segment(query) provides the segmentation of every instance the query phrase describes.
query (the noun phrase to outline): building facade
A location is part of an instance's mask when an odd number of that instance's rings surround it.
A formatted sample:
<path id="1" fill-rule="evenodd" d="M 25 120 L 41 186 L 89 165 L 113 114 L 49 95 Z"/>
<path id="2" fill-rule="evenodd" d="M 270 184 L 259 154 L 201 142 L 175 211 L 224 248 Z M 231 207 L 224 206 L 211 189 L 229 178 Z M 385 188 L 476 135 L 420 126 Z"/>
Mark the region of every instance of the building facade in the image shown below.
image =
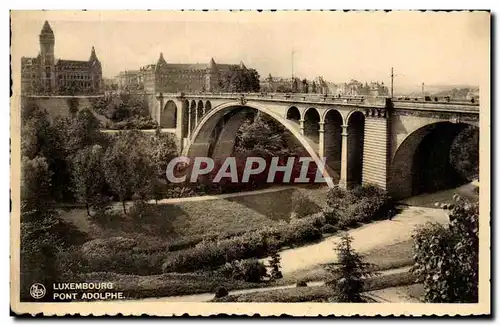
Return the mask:
<path id="1" fill-rule="evenodd" d="M 89 60 L 85 61 L 56 59 L 54 50 L 55 48 L 55 37 L 52 29 L 46 20 L 39 36 L 40 46 L 40 51 L 37 57 L 25 57 L 21 58 L 21 92 L 25 95 L 68 95 L 91 94 L 98 94 L 102 93 L 102 69 L 101 64 L 96 54 L 94 47 L 92 47 Z"/>
<path id="2" fill-rule="evenodd" d="M 290 92 L 299 93 L 313 93 L 337 96 L 388 96 L 389 92 L 388 89 L 383 82 L 377 82 L 363 83 L 356 80 L 352 80 L 348 82 L 338 84 L 324 80 L 321 76 L 317 77 L 312 80 L 302 79 L 297 77 L 289 78 L 274 77 L 269 74 L 268 77 L 260 81 L 261 89 L 263 92 L 278 93 L 286 93 Z"/>
<path id="3" fill-rule="evenodd" d="M 127 90 L 131 91 L 138 90 L 143 90 L 144 88 L 143 80 L 141 70 L 126 70 L 120 72 L 115 78 L 115 82 L 120 90 Z"/>
<path id="4" fill-rule="evenodd" d="M 193 64 L 184 64 L 168 63 L 161 52 L 159 58 L 156 64 L 151 64 L 141 68 L 138 72 L 129 73 L 124 79 L 127 80 L 124 84 L 131 85 L 139 84 L 141 89 L 147 93 L 172 93 L 183 92 L 187 93 L 204 92 L 220 92 L 219 87 L 222 76 L 232 68 L 238 67 L 242 69 L 246 69 L 245 65 L 241 62 L 239 66 L 234 64 L 217 64 L 212 57 L 208 64 L 201 63 Z"/>

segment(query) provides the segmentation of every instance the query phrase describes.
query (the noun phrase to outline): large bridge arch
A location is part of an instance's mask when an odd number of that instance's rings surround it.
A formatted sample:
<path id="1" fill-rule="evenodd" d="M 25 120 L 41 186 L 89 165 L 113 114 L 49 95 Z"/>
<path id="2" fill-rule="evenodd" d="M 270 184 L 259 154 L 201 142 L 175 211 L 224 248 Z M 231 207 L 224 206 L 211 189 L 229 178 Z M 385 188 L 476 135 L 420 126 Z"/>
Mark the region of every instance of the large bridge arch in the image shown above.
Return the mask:
<path id="1" fill-rule="evenodd" d="M 450 161 L 450 149 L 458 134 L 470 126 L 478 128 L 473 124 L 466 123 L 443 121 L 429 124 L 421 127 L 406 136 L 395 152 L 389 165 L 388 174 L 388 191 L 391 196 L 396 199 L 409 197 L 424 193 L 428 193 L 455 187 L 467 181 L 460 175 Z"/>
<path id="2" fill-rule="evenodd" d="M 293 124 L 294 122 L 288 120 L 281 115 L 256 103 L 248 102 L 243 105 L 237 101 L 223 104 L 215 107 L 203 117 L 192 134 L 191 140 L 188 146 L 183 151 L 184 156 L 191 157 L 208 156 L 213 142 L 212 133 L 221 120 L 228 114 L 233 114 L 236 119 L 230 120 L 229 125 L 224 126 L 222 140 L 220 135 L 218 142 L 223 142 L 222 147 L 218 143 L 213 151 L 217 156 L 222 157 L 230 156 L 233 148 L 236 137 L 236 133 L 240 125 L 244 122 L 245 114 L 241 114 L 236 111 L 246 108 L 254 109 L 259 111 L 268 115 L 285 127 L 298 141 L 306 150 L 318 167 L 324 166 L 322 162 L 313 148 L 307 140 Z M 334 185 L 328 169 L 324 169 L 323 175 L 329 187 L 334 187 Z"/>

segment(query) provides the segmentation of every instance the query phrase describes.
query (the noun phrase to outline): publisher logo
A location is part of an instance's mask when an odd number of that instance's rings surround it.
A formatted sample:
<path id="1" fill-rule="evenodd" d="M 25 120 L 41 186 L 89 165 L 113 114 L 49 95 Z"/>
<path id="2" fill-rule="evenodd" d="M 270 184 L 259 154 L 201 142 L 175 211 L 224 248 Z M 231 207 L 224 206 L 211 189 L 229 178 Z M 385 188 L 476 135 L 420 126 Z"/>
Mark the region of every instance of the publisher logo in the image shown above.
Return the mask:
<path id="1" fill-rule="evenodd" d="M 30 295 L 35 299 L 39 299 L 43 298 L 46 293 L 46 290 L 43 284 L 38 283 L 34 283 L 30 288 Z"/>

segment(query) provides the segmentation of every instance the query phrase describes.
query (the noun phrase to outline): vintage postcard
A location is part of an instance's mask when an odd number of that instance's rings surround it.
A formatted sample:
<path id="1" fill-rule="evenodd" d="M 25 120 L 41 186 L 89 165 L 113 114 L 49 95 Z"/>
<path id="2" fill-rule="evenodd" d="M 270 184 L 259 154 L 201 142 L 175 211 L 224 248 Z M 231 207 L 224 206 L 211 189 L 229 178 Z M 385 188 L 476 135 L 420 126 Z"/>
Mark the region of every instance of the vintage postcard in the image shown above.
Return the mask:
<path id="1" fill-rule="evenodd" d="M 91 315 L 211 316 L 216 314 L 278 316 L 491 315 L 490 256 L 490 12 L 355 11 L 11 11 L 11 73 L 13 84 L 11 102 L 11 308 L 14 314 Z"/>

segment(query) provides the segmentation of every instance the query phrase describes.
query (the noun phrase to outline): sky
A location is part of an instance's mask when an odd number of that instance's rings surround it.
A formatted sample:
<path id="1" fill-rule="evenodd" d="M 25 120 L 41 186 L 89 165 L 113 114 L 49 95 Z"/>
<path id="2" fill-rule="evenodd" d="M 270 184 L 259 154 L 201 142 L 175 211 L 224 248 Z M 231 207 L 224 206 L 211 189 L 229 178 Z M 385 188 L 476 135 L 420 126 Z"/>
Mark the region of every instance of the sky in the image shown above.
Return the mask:
<path id="1" fill-rule="evenodd" d="M 55 11 L 18 11 L 11 14 L 13 70 L 22 56 L 36 56 L 39 51 L 39 34 L 45 20 L 49 21 L 55 35 L 55 57 L 63 59 L 88 60 L 93 45 L 102 64 L 104 77 L 112 77 L 120 71 L 155 63 L 161 51 L 168 63 L 208 63 L 211 58 L 220 63 L 238 63 L 242 60 L 246 66 L 257 69 L 261 77 L 269 75 L 287 77 L 292 76 L 292 56 L 294 75 L 309 79 L 319 76 L 334 82 L 342 82 L 352 79 L 390 83 L 390 70 L 394 66 L 395 88 L 420 87 L 423 81 L 426 85 L 479 85 L 484 74 L 479 71 L 485 60 L 489 60 L 489 45 L 490 39 L 489 12 L 342 12 L 320 11 L 236 12 L 193 12 L 75 11 L 71 12 Z"/>

